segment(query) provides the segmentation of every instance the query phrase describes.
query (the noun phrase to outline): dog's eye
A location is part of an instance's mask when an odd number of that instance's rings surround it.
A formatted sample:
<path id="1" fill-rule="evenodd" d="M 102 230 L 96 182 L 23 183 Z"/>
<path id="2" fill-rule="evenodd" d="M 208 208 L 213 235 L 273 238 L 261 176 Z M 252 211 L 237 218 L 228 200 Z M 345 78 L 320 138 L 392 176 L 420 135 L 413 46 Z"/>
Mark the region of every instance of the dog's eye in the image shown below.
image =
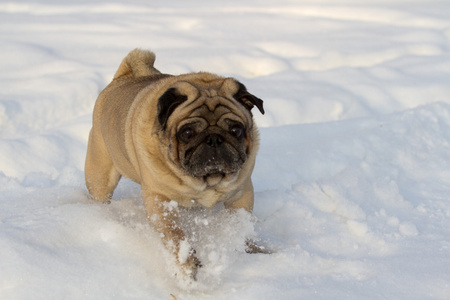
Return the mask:
<path id="1" fill-rule="evenodd" d="M 239 124 L 234 124 L 230 129 L 230 133 L 237 138 L 239 138 L 243 135 L 244 131 L 244 130 L 243 126 Z"/>
<path id="2" fill-rule="evenodd" d="M 179 137 L 182 141 L 187 142 L 191 140 L 194 136 L 194 132 L 191 128 L 187 127 L 188 128 L 183 128 L 179 133 Z"/>

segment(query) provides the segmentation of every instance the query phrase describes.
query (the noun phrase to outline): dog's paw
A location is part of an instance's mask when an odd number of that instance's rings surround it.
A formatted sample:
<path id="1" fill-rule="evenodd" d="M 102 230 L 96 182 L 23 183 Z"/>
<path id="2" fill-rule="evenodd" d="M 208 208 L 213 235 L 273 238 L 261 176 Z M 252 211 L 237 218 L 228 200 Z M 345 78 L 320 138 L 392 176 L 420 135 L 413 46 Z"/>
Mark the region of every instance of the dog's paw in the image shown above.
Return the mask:
<path id="1" fill-rule="evenodd" d="M 200 260 L 196 257 L 196 252 L 186 240 L 182 240 L 179 245 L 178 256 L 178 260 L 180 264 L 182 273 L 186 276 L 196 280 L 196 276 L 199 268 L 202 266 Z"/>
<path id="2" fill-rule="evenodd" d="M 247 240 L 246 243 L 246 250 L 245 248 L 246 253 L 254 254 L 258 253 L 267 254 L 272 254 L 273 252 L 271 250 L 264 246 L 256 244 L 253 240 Z"/>
<path id="3" fill-rule="evenodd" d="M 201 262 L 200 261 L 195 255 L 195 250 L 193 250 L 191 255 L 187 258 L 185 262 L 181 264 L 181 273 L 186 277 L 195 280 L 197 279 L 197 275 L 198 271 L 202 266 Z"/>

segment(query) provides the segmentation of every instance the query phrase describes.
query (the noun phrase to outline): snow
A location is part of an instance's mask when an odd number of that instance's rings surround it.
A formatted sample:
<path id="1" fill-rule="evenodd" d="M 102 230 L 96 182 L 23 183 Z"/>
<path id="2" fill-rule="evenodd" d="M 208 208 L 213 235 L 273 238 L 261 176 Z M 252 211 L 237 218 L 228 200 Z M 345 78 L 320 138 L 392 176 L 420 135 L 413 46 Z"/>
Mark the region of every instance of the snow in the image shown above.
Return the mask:
<path id="1" fill-rule="evenodd" d="M 228 1 L 224 2 L 180 1 L 85 1 L 26 0 L 0 1 L 0 299 L 201 299 L 450 299 L 450 47 L 450 2 L 435 0 L 338 0 Z M 176 262 L 167 252 L 146 219 L 138 185 L 128 180 L 121 181 L 110 205 L 94 203 L 88 198 L 84 183 L 83 167 L 94 102 L 99 92 L 108 84 L 123 57 L 136 47 L 155 51 L 157 69 L 172 74 L 203 70 L 237 78 L 253 93 L 264 100 L 266 115 L 254 114 L 261 131 L 261 145 L 253 177 L 256 194 L 254 216 L 241 211 L 231 215 L 222 208 L 181 210 L 189 245 L 193 245 L 202 264 L 195 283 L 176 277 Z M 246 254 L 244 242 L 250 237 L 272 250 L 272 254 Z"/>

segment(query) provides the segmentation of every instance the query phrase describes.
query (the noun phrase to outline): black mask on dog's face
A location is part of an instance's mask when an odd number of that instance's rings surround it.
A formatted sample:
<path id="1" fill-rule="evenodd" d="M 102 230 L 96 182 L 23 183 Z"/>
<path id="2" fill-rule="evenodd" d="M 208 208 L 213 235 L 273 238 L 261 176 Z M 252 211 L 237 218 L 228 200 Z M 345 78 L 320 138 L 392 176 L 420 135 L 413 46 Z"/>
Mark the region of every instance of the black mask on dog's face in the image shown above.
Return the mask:
<path id="1" fill-rule="evenodd" d="M 225 119 L 220 125 L 212 125 L 208 126 L 203 122 L 199 121 L 185 124 L 180 129 L 177 134 L 180 152 L 179 151 L 181 166 L 191 175 L 195 177 L 202 177 L 232 174 L 238 172 L 247 159 L 247 143 L 246 138 L 247 134 L 245 126 L 240 122 L 229 119 Z"/>
<path id="2" fill-rule="evenodd" d="M 175 134 L 178 144 L 177 148 L 179 164 L 190 175 L 197 178 L 206 178 L 210 176 L 224 176 L 237 173 L 246 161 L 251 143 L 249 137 L 251 125 L 247 119 L 251 119 L 251 109 L 255 106 L 264 114 L 263 101 L 247 92 L 245 86 L 234 80 L 236 91 L 230 100 L 216 94 L 207 96 L 198 94 L 194 97 L 200 105 L 191 107 L 188 113 L 184 115 L 183 119 L 179 124 Z M 161 126 L 162 130 L 166 130 L 169 119 L 175 109 L 188 100 L 189 96 L 175 88 L 169 88 L 160 98 L 158 102 L 158 120 Z M 236 109 L 247 111 L 248 118 L 243 118 L 242 114 L 236 113 Z"/>

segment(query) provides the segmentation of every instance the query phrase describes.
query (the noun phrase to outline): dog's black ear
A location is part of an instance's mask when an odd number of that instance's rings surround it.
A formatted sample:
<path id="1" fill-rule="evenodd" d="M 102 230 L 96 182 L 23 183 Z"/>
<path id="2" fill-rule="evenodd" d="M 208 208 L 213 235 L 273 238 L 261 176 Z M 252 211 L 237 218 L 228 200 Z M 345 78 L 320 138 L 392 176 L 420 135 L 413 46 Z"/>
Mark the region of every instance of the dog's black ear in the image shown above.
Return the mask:
<path id="1" fill-rule="evenodd" d="M 243 84 L 238 82 L 239 86 L 238 92 L 234 95 L 234 98 L 241 103 L 250 111 L 255 105 L 259 110 L 263 115 L 265 112 L 263 106 L 263 100 L 249 93 L 246 88 Z"/>
<path id="2" fill-rule="evenodd" d="M 174 88 L 170 88 L 159 98 L 158 103 L 158 120 L 163 130 L 166 128 L 167 122 L 170 116 L 177 107 L 181 104 L 187 100 L 187 96 L 181 94 Z"/>

